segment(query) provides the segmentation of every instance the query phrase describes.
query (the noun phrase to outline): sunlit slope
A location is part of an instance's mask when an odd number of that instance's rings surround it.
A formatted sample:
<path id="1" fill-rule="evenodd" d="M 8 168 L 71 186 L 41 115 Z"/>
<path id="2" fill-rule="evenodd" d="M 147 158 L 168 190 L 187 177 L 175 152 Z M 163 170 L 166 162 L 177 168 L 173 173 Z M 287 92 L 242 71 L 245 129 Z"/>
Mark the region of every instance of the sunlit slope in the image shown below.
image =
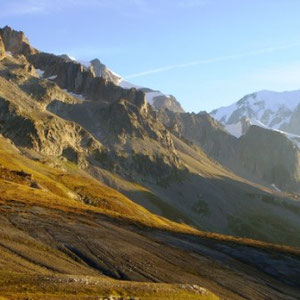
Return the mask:
<path id="1" fill-rule="evenodd" d="M 172 222 L 164 218 L 152 214 L 141 206 L 133 202 L 125 196 L 115 190 L 100 183 L 82 171 L 78 170 L 75 165 L 68 163 L 57 161 L 57 165 L 62 167 L 56 169 L 48 166 L 47 162 L 43 163 L 31 160 L 21 154 L 9 141 L 0 136 L 0 201 L 2 202 L 14 200 L 29 205 L 38 205 L 70 211 L 79 210 L 105 214 L 111 216 L 123 218 L 146 225 L 170 229 L 194 232 L 197 231 L 190 227 Z"/>

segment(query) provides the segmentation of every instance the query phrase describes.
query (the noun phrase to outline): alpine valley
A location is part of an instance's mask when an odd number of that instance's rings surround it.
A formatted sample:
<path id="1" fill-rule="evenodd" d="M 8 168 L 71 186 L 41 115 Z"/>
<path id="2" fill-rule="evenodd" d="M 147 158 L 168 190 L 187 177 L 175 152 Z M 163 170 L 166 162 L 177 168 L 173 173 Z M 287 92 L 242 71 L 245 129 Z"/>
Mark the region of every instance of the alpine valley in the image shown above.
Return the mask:
<path id="1" fill-rule="evenodd" d="M 210 113 L 186 113 L 175 97 L 147 87 L 140 87 L 132 84 L 110 70 L 96 58 L 89 62 L 81 62 L 67 55 L 54 55 L 34 48 L 23 33 L 6 26 L 0 30 L 0 275 L 0 299 L 264 299 L 300 299 L 300 91 L 279 93 L 263 91 L 246 96 L 231 106 L 217 109 Z"/>

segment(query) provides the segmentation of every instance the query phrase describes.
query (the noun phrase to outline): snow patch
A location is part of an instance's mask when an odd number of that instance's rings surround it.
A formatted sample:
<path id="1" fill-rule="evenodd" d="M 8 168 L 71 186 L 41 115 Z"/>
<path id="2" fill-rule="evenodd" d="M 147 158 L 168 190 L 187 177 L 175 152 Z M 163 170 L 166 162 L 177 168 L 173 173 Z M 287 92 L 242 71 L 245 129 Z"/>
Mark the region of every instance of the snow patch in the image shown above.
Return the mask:
<path id="1" fill-rule="evenodd" d="M 118 78 L 118 84 L 119 86 L 121 82 L 124 81 L 122 77 L 118 74 L 109 69 L 109 72 L 114 76 Z"/>
<path id="2" fill-rule="evenodd" d="M 57 78 L 57 75 L 53 75 L 49 77 L 46 79 L 53 80 Z"/>
<path id="3" fill-rule="evenodd" d="M 39 78 L 43 78 L 43 76 L 45 72 L 46 71 L 44 71 L 40 69 L 36 69 L 36 72 L 39 77 Z"/>
<path id="4" fill-rule="evenodd" d="M 237 105 L 235 104 L 225 107 L 222 107 L 216 110 L 215 112 L 211 113 L 212 116 L 219 121 L 221 121 L 223 123 L 227 123 L 229 119 L 233 112 L 237 109 Z"/>
<path id="5" fill-rule="evenodd" d="M 138 89 L 142 88 L 142 87 L 135 85 L 125 80 L 120 77 L 121 79 L 118 85 L 123 88 L 125 89 L 129 89 L 134 88 Z"/>
<path id="6" fill-rule="evenodd" d="M 269 127 L 264 124 L 258 120 L 254 119 L 249 119 L 249 125 L 251 126 L 255 125 L 256 126 L 262 127 L 262 128 L 278 132 L 284 135 L 296 145 L 300 150 L 300 136 L 298 135 L 293 134 L 280 130 Z M 242 123 L 239 121 L 238 123 L 232 124 L 226 124 L 225 127 L 226 131 L 230 134 L 238 138 L 242 136 Z"/>
<path id="7" fill-rule="evenodd" d="M 13 56 L 11 52 L 10 51 L 6 51 L 6 56 L 12 57 Z"/>
<path id="8" fill-rule="evenodd" d="M 70 95 L 80 100 L 86 101 L 87 100 L 84 96 L 80 94 L 76 94 L 68 91 L 69 90 L 64 89 L 64 91 L 68 93 Z"/>
<path id="9" fill-rule="evenodd" d="M 74 57 L 69 55 L 66 55 L 69 59 L 73 61 L 77 61 L 78 60 Z"/>
<path id="10" fill-rule="evenodd" d="M 225 125 L 225 130 L 231 134 L 232 135 L 238 138 L 241 137 L 242 133 L 242 124 L 239 120 L 239 122 L 235 124 L 231 124 Z"/>
<path id="11" fill-rule="evenodd" d="M 246 116 L 244 117 L 253 118 L 263 123 L 267 126 L 274 128 L 279 129 L 282 124 L 289 121 L 290 116 L 292 112 L 300 103 L 300 90 L 293 91 L 287 92 L 280 92 L 264 91 L 266 90 L 252 94 L 248 95 L 243 98 L 236 103 L 229 106 L 219 108 L 211 113 L 212 116 L 224 124 L 228 123 L 229 120 L 233 113 L 239 109 L 243 110 L 242 111 L 239 117 Z M 269 120 L 264 119 L 264 114 L 269 112 L 270 116 Z"/>
<path id="12" fill-rule="evenodd" d="M 281 191 L 274 183 L 271 185 L 274 189 L 275 190 L 278 192 L 282 192 Z"/>

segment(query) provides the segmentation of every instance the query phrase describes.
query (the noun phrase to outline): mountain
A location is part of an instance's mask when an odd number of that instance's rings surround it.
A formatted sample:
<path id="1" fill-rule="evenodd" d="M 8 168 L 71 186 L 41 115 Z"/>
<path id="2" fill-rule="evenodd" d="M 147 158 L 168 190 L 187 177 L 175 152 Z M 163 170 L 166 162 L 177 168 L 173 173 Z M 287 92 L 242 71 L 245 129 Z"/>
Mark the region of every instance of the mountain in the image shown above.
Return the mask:
<path id="1" fill-rule="evenodd" d="M 225 128 L 210 115 L 206 113 L 192 114 L 188 113 L 182 114 L 165 110 L 159 112 L 159 118 L 171 132 L 180 138 L 203 149 L 207 155 L 213 158 L 239 176 L 244 177 L 261 184 L 272 186 L 287 191 L 294 191 L 299 192 L 300 184 L 300 151 L 287 137 L 279 132 L 263 128 L 259 126 L 253 126 L 244 118 L 241 119 L 239 128 L 245 132 L 241 138 L 238 138 L 233 135 L 228 133 Z"/>
<path id="2" fill-rule="evenodd" d="M 31 46 L 24 33 L 5 27 L 0 31 L 6 55 L 0 63 L 0 296 L 8 299 L 29 298 L 84 299 L 90 297 L 117 299 L 219 299 L 297 299 L 300 287 L 299 276 L 300 256 L 299 251 L 300 209 L 297 173 L 298 148 L 283 135 L 258 127 L 250 127 L 242 138 L 233 137 L 209 113 L 192 114 L 172 111 L 163 107 L 157 110 L 147 103 L 147 96 L 155 100 L 159 92 L 141 88 L 125 88 L 102 76 L 109 73 L 99 61 L 92 61 L 87 66 L 65 55 L 60 56 L 40 51 Z M 266 143 L 270 144 L 274 152 L 270 156 Z"/>
<path id="3" fill-rule="evenodd" d="M 25 35 L 22 31 L 16 31 L 9 27 L 10 26 L 6 26 L 2 29 L 1 30 L 1 34 L 3 42 L 5 46 L 5 50 L 10 53 L 12 53 L 16 55 L 29 55 L 37 53 L 38 51 L 31 46 L 28 40 Z"/>
<path id="4" fill-rule="evenodd" d="M 207 114 L 193 114 L 175 113 L 168 110 L 156 111 L 146 103 L 146 95 L 142 90 L 124 89 L 112 82 L 96 76 L 94 72 L 76 61 L 51 54 L 38 51 L 28 44 L 27 40 L 23 33 L 13 34 L 13 29 L 3 28 L 3 36 L 23 36 L 18 41 L 19 47 L 10 48 L 12 56 L 7 57 L 2 64 L 2 88 L 1 133 L 8 138 L 26 154 L 41 160 L 58 159 L 72 163 L 84 170 L 97 179 L 118 190 L 152 212 L 179 222 L 184 222 L 205 230 L 260 239 L 270 242 L 300 243 L 291 230 L 281 227 L 276 221 L 271 228 L 255 226 L 250 219 L 257 214 L 257 207 L 265 207 L 264 197 L 272 199 L 270 204 L 275 210 L 265 210 L 265 218 L 278 219 L 276 209 L 283 210 L 280 218 L 289 224 L 287 228 L 297 227 L 298 223 L 279 202 L 295 203 L 294 197 L 285 191 L 296 192 L 300 185 L 297 170 L 289 172 L 290 164 L 298 165 L 297 156 L 294 152 L 281 159 L 281 164 L 289 174 L 284 183 L 272 174 L 278 170 L 272 166 L 265 167 L 270 173 L 254 172 L 244 161 L 243 148 L 238 140 L 227 133 L 220 124 Z M 265 162 L 276 166 L 283 152 L 281 149 L 274 160 L 268 160 Z M 249 209 L 247 200 L 255 204 L 255 208 Z M 9 38 L 3 39 L 5 44 L 11 45 Z M 135 188 L 135 183 L 141 184 L 143 189 Z M 294 151 L 287 142 L 287 151 Z M 242 226 L 238 227 L 232 224 L 241 222 Z M 242 200 L 244 205 L 235 206 Z M 277 188 L 284 191 L 279 195 Z M 270 233 L 278 231 L 276 236 Z M 247 214 L 248 218 L 240 217 Z"/>
<path id="5" fill-rule="evenodd" d="M 300 130 L 298 125 L 299 123 L 300 99 L 300 91 L 281 92 L 261 91 L 245 96 L 237 102 L 229 106 L 213 110 L 210 114 L 220 122 L 225 125 L 225 128 L 231 133 L 238 137 L 244 133 L 241 128 L 241 122 L 244 117 L 249 124 L 257 125 L 262 127 L 280 131 L 297 143 L 300 141 Z"/>
<path id="6" fill-rule="evenodd" d="M 98 58 L 94 59 L 89 62 L 78 61 L 74 58 L 67 55 L 60 55 L 64 60 L 68 62 L 77 62 L 84 67 L 87 71 L 90 70 L 97 77 L 102 78 L 119 86 L 125 89 L 131 89 L 133 88 L 137 90 L 145 92 L 147 102 L 156 110 L 160 110 L 166 108 L 172 111 L 177 112 L 184 112 L 184 111 L 180 104 L 174 96 L 170 95 L 163 94 L 162 92 L 153 90 L 148 88 L 138 86 L 129 82 L 125 80 L 119 75 L 112 71 L 103 64 L 102 64 Z"/>

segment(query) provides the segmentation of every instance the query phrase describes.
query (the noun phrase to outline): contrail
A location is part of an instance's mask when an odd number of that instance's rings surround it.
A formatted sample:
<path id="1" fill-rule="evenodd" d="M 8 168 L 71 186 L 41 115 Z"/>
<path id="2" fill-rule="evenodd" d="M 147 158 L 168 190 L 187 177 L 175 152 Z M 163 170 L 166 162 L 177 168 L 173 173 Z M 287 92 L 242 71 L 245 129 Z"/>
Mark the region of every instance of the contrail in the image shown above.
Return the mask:
<path id="1" fill-rule="evenodd" d="M 275 47 L 272 47 L 264 48 L 248 52 L 235 54 L 227 56 L 223 56 L 202 60 L 198 60 L 180 64 L 175 64 L 158 68 L 153 69 L 144 71 L 142 72 L 131 74 L 125 76 L 124 75 L 125 79 L 130 79 L 144 76 L 152 74 L 165 72 L 170 70 L 184 68 L 192 66 L 208 64 L 225 61 L 233 60 L 242 58 L 247 57 L 256 56 L 262 54 L 270 53 L 284 50 L 292 48 L 300 45 L 300 42 L 296 42 L 298 43 L 294 43 Z"/>

